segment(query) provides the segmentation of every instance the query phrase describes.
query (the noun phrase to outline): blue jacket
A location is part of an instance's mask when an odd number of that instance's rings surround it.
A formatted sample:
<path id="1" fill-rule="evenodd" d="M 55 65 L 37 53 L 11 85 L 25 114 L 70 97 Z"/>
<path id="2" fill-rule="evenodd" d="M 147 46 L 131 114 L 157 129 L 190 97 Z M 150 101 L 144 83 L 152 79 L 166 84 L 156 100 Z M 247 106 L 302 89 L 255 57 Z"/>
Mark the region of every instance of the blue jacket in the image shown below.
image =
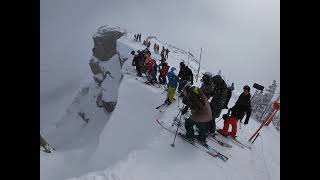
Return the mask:
<path id="1" fill-rule="evenodd" d="M 177 76 L 175 75 L 173 71 L 171 71 L 167 74 L 168 80 L 168 85 L 173 88 L 176 88 L 178 84 L 178 80 L 179 80 Z"/>

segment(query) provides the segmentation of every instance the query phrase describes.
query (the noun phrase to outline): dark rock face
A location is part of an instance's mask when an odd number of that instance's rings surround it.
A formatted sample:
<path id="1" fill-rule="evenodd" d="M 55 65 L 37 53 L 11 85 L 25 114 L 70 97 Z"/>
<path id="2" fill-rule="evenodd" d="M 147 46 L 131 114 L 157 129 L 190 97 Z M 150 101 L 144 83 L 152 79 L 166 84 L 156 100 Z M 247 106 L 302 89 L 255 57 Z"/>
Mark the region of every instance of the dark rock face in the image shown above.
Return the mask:
<path id="1" fill-rule="evenodd" d="M 102 33 L 102 36 L 99 36 L 93 37 L 94 45 L 93 52 L 93 56 L 102 61 L 106 61 L 110 59 L 111 57 L 117 53 L 116 46 L 116 42 L 124 33 L 117 31 L 108 31 Z"/>

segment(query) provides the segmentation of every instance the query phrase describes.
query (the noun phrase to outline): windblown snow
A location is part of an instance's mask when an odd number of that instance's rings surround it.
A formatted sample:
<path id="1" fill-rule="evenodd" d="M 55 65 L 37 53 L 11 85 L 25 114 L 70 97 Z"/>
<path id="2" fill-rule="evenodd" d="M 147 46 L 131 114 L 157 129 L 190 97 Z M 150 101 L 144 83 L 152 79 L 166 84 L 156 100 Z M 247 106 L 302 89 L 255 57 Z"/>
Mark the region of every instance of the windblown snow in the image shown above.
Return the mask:
<path id="1" fill-rule="evenodd" d="M 136 78 L 134 69 L 131 65 L 132 59 L 131 50 L 145 49 L 141 42 L 137 42 L 133 40 L 134 33 L 129 32 L 117 40 L 117 50 L 121 59 L 127 59 L 122 66 L 122 73 L 118 74 L 122 81 L 108 83 L 120 83 L 117 89 L 113 89 L 117 95 L 108 98 L 117 98 L 117 104 L 115 110 L 111 113 L 107 113 L 96 106 L 94 97 L 99 94 L 94 80 L 88 80 L 82 84 L 61 119 L 48 124 L 43 128 L 44 134 L 49 143 L 56 147 L 56 151 L 50 154 L 40 152 L 41 174 L 41 180 L 55 180 L 59 179 L 80 180 L 141 180 L 158 179 L 175 180 L 179 179 L 190 180 L 196 179 L 243 180 L 273 180 L 280 179 L 280 133 L 271 125 L 262 129 L 260 135 L 252 145 L 251 150 L 241 148 L 231 143 L 233 147 L 228 149 L 211 142 L 211 146 L 230 158 L 226 163 L 210 156 L 177 137 L 174 148 L 170 146 L 175 136 L 157 124 L 156 119 L 160 119 L 171 124 L 182 105 L 181 100 L 177 99 L 163 114 L 154 108 L 164 102 L 166 98 L 166 93 L 164 89 L 145 84 L 142 78 Z M 172 45 L 165 44 L 153 36 L 150 50 L 155 42 L 170 49 L 168 64 L 175 67 L 179 70 L 179 61 L 188 59 L 188 53 Z M 238 136 L 243 142 L 247 142 L 250 137 L 261 124 L 251 118 L 248 125 L 239 127 Z M 189 55 L 189 66 L 195 74 L 197 70 L 197 59 Z M 80 108 L 90 120 L 87 124 L 80 118 L 74 115 Z M 229 107 L 233 106 L 239 94 L 235 90 L 229 103 Z M 153 57 L 156 61 L 161 58 L 151 50 Z M 85 87 L 88 91 L 89 96 L 81 96 Z M 218 127 L 222 128 L 223 124 L 222 120 L 217 123 Z M 142 41 L 148 36 L 142 36 Z M 199 71 L 204 72 L 205 68 Z M 195 84 L 200 85 L 199 81 Z"/>

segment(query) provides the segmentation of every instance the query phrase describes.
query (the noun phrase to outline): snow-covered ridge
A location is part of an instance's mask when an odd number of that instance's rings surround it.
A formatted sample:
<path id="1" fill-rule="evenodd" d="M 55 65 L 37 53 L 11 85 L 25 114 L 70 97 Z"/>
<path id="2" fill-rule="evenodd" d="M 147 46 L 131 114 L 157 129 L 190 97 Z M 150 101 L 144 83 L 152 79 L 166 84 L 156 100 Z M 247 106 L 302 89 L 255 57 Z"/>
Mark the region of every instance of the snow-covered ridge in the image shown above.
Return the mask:
<path id="1" fill-rule="evenodd" d="M 179 139 L 176 140 L 176 148 L 171 148 L 169 144 L 173 141 L 173 136 L 157 125 L 155 121 L 156 117 L 169 121 L 177 115 L 178 111 L 179 101 L 172 104 L 164 114 L 159 115 L 155 107 L 164 101 L 166 96 L 162 89 L 149 86 L 136 79 L 134 67 L 131 65 L 132 59 L 131 51 L 146 48 L 141 43 L 133 40 L 133 33 L 127 33 L 119 27 L 101 26 L 93 37 L 101 38 L 110 31 L 119 30 L 123 35 L 117 39 L 115 45 L 116 51 L 111 58 L 102 61 L 93 56 L 90 60 L 90 66 L 93 74 L 89 81 L 81 85 L 63 119 L 59 122 L 57 129 L 53 130 L 48 142 L 56 147 L 57 151 L 52 154 L 41 157 L 41 179 L 51 180 L 56 179 L 78 179 L 82 180 L 97 179 L 111 180 L 156 179 L 227 179 L 244 179 L 248 180 L 259 179 L 265 180 L 270 179 L 279 179 L 279 134 L 275 133 L 271 128 L 264 131 L 263 141 L 258 138 L 256 144 L 250 153 L 236 146 L 230 151 L 221 149 L 224 153 L 229 155 L 230 160 L 226 163 L 211 158 Z M 175 66 L 179 71 L 179 64 L 183 59 L 187 63 L 188 53 L 173 46 L 166 46 L 170 51 L 168 60 L 169 66 Z M 244 139 L 250 136 L 259 124 L 251 120 L 252 123 L 238 131 Z M 190 61 L 189 66 L 195 74 L 197 68 L 197 61 Z M 266 169 L 262 150 L 269 157 L 266 161 L 267 167 Z M 152 53 L 152 58 L 160 59 L 159 55 Z M 230 100 L 230 104 L 234 103 L 237 97 L 236 95 Z M 150 41 L 156 41 L 162 45 L 166 45 L 155 38 Z M 260 142 L 266 145 L 265 149 L 260 146 Z M 222 120 L 217 126 L 222 127 Z M 142 36 L 142 41 L 148 36 Z M 199 71 L 204 73 L 204 68 Z"/>

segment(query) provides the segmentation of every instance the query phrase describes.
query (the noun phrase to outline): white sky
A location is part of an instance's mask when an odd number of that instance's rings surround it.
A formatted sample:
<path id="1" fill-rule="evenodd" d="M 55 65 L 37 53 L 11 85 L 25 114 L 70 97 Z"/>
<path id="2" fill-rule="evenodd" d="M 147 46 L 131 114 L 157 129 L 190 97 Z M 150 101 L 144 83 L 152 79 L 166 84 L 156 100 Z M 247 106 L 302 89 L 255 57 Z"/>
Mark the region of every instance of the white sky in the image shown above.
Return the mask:
<path id="1" fill-rule="evenodd" d="M 235 82 L 235 86 L 238 90 L 245 84 L 260 83 L 266 87 L 271 84 L 274 78 L 280 84 L 280 0 L 274 0 L 178 0 L 174 1 L 170 0 L 86 0 L 41 0 L 40 18 L 41 36 L 41 64 L 49 60 L 51 65 L 62 61 L 67 64 L 63 69 L 78 74 L 89 71 L 88 62 L 93 44 L 91 36 L 99 26 L 107 24 L 123 27 L 132 32 L 140 32 L 146 35 L 154 35 L 163 40 L 186 50 L 190 49 L 199 58 L 201 45 L 203 49 L 202 60 L 203 65 L 214 73 L 221 69 L 226 78 Z"/>

